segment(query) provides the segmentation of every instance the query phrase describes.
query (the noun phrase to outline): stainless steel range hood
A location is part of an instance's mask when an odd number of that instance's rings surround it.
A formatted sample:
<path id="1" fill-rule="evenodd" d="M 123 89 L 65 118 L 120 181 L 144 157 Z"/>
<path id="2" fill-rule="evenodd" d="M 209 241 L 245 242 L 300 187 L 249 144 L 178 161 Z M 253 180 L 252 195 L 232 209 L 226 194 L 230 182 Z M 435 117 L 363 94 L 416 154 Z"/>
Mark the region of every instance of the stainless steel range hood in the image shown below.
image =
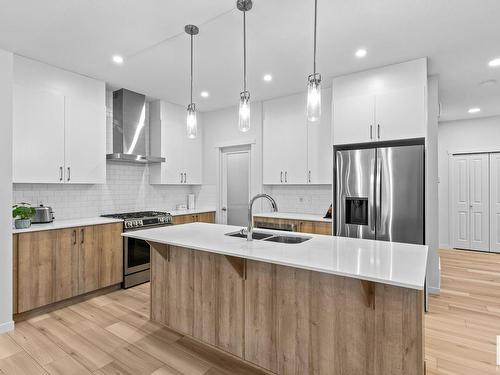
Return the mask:
<path id="1" fill-rule="evenodd" d="M 145 124 L 146 118 L 145 95 L 140 94 L 126 89 L 121 89 L 113 92 L 113 152 L 107 155 L 107 159 L 113 161 L 117 161 L 139 163 L 156 163 L 165 162 L 165 158 L 157 156 L 148 156 L 146 152 L 146 141 Z"/>

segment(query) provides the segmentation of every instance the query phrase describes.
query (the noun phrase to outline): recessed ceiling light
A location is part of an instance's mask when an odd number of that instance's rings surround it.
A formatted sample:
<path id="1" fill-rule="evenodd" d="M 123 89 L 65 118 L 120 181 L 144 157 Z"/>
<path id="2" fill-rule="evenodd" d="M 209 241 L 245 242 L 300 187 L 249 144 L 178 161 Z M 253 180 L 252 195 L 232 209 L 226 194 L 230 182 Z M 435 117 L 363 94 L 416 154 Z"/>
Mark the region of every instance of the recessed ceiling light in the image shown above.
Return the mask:
<path id="1" fill-rule="evenodd" d="M 487 80 L 479 83 L 480 86 L 483 87 L 489 87 L 494 85 L 498 82 L 496 80 L 492 79 L 491 80 Z"/>
<path id="2" fill-rule="evenodd" d="M 491 67 L 499 67 L 500 65 L 500 58 L 496 58 L 492 60 L 487 64 Z"/>
<path id="3" fill-rule="evenodd" d="M 210 94 L 209 93 L 208 91 L 203 91 L 200 93 L 201 97 L 206 98 L 208 98 Z"/>
<path id="4" fill-rule="evenodd" d="M 273 78 L 271 74 L 266 74 L 263 76 L 263 80 L 267 82 L 273 81 L 272 80 Z"/>
<path id="5" fill-rule="evenodd" d="M 124 61 L 123 57 L 119 55 L 114 55 L 112 58 L 113 62 L 116 64 L 122 64 Z"/>
<path id="6" fill-rule="evenodd" d="M 362 58 L 366 56 L 367 54 L 367 50 L 362 48 L 360 49 L 359 49 L 355 52 L 355 56 L 359 58 Z"/>
<path id="7" fill-rule="evenodd" d="M 477 107 L 473 107 L 475 108 L 470 108 L 468 111 L 468 113 L 472 114 L 477 113 L 481 111 L 481 109 Z"/>

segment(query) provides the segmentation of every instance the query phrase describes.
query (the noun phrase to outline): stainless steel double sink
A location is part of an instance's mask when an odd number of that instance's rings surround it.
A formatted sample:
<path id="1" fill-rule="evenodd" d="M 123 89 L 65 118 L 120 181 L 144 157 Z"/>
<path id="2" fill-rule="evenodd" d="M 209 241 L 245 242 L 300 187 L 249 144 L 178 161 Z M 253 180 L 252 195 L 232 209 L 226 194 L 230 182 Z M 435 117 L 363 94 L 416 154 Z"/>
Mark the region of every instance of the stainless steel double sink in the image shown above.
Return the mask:
<path id="1" fill-rule="evenodd" d="M 309 240 L 313 237 L 295 235 L 291 236 L 270 233 L 266 232 L 254 231 L 252 234 L 252 238 L 255 240 L 260 240 L 280 243 L 287 244 L 298 244 Z M 225 235 L 233 237 L 244 238 L 246 239 L 247 237 L 246 233 L 242 230 L 236 232 L 226 233 Z"/>

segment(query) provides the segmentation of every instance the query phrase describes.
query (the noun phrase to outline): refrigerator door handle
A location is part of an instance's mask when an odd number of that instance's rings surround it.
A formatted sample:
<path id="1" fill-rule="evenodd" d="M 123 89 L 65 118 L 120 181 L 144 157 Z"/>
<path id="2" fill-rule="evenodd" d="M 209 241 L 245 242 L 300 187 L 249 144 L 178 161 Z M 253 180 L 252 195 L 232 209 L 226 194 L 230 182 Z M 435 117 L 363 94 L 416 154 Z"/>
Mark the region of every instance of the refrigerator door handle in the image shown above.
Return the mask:
<path id="1" fill-rule="evenodd" d="M 375 224 L 376 239 L 379 232 L 380 232 L 382 215 L 381 214 L 382 209 L 381 202 L 382 180 L 382 162 L 379 151 L 377 151 L 375 178 L 374 196 L 375 204 L 375 213 L 373 216 Z"/>

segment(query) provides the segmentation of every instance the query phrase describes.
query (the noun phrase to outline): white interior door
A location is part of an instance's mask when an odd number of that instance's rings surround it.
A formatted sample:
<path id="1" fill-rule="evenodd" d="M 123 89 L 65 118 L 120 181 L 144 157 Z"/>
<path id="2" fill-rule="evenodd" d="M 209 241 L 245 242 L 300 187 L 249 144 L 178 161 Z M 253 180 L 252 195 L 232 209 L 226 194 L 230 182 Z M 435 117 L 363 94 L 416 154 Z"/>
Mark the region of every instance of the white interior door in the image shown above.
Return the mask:
<path id="1" fill-rule="evenodd" d="M 490 242 L 489 230 L 489 158 L 488 154 L 475 154 L 469 156 L 469 164 L 470 188 L 469 192 L 470 214 L 470 225 L 471 231 L 470 236 L 471 250 L 489 251 L 489 240 Z"/>
<path id="2" fill-rule="evenodd" d="M 469 198 L 469 159 L 468 155 L 459 155 L 457 156 L 453 156 L 451 161 L 452 167 L 452 178 L 450 187 L 452 199 L 452 231 L 453 247 L 455 248 L 470 249 L 470 229 Z"/>
<path id="3" fill-rule="evenodd" d="M 495 252 L 500 252 L 500 153 L 493 154 L 490 154 L 490 251 Z"/>
<path id="4" fill-rule="evenodd" d="M 221 154 L 221 185 L 220 189 L 221 195 L 221 203 L 220 222 L 224 224 L 242 226 L 247 226 L 248 203 L 250 198 L 250 188 L 251 184 L 250 179 L 251 174 L 250 163 L 250 148 L 244 148 L 242 149 L 233 149 L 223 150 Z"/>

